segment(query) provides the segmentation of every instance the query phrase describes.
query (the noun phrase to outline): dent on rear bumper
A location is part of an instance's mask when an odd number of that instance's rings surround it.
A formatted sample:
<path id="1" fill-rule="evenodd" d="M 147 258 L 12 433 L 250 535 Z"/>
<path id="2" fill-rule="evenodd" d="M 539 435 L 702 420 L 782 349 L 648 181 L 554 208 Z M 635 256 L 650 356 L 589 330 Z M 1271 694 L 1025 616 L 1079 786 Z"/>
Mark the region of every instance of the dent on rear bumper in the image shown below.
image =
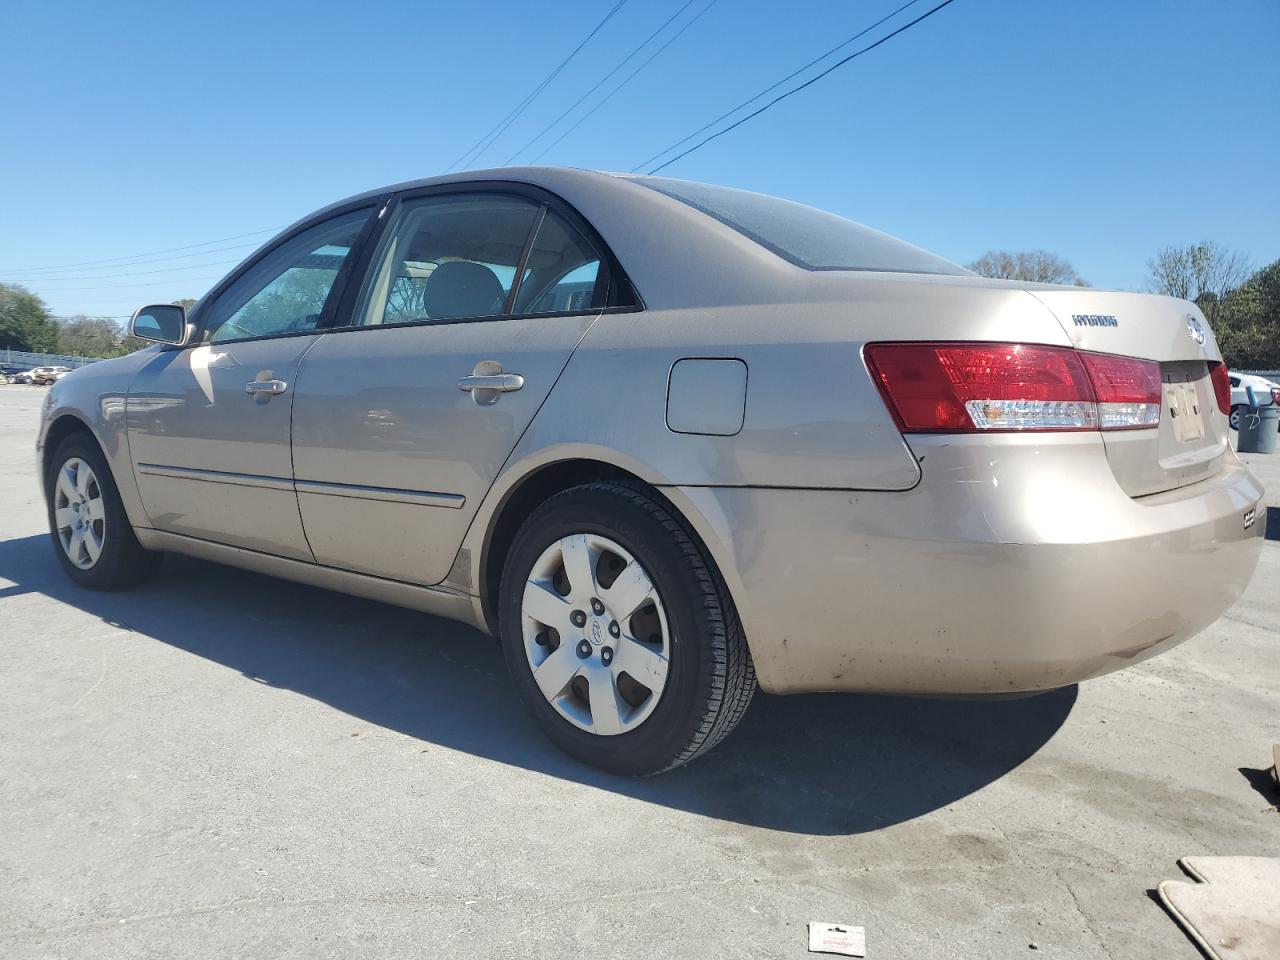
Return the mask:
<path id="1" fill-rule="evenodd" d="M 905 492 L 850 492 L 733 488 L 680 488 L 735 597 L 763 689 L 778 693 L 849 690 L 937 695 L 990 695 L 1056 688 L 1138 662 L 1193 636 L 1221 615 L 1241 595 L 1257 563 L 1264 523 L 1244 521 L 1262 498 L 1262 487 L 1233 455 L 1217 477 L 1173 492 L 1134 500 L 1119 490 L 1096 435 L 1046 443 L 1035 438 L 932 437 L 912 441 L 924 473 L 920 486 Z"/>

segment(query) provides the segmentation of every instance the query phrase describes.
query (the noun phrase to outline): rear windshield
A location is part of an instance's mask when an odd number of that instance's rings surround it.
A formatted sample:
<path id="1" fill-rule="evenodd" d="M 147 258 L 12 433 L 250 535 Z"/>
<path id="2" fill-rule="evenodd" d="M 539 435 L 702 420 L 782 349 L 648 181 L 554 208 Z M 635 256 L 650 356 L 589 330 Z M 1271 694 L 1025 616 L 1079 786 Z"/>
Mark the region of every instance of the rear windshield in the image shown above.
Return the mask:
<path id="1" fill-rule="evenodd" d="M 670 196 L 722 222 L 794 264 L 812 270 L 859 270 L 954 275 L 971 275 L 969 271 L 927 251 L 879 231 L 813 207 L 757 193 L 688 181 L 650 177 L 635 177 L 634 182 Z"/>

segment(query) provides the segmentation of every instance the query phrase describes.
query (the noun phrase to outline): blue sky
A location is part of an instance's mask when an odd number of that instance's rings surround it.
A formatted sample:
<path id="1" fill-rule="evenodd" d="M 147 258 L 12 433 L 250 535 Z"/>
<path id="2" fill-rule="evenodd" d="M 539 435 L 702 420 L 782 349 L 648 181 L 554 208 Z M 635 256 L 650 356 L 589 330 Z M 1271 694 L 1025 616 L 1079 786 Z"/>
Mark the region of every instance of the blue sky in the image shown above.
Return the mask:
<path id="1" fill-rule="evenodd" d="M 0 118 L 8 135 L 0 157 L 0 281 L 20 281 L 44 297 L 56 314 L 124 315 L 145 302 L 199 295 L 266 234 L 199 247 L 189 258 L 40 269 L 158 251 L 277 227 L 335 199 L 378 185 L 440 172 L 516 105 L 598 22 L 615 0 L 469 4 L 375 3 L 58 4 L 9 0 L 0 19 L 6 39 L 0 66 Z M 1139 288 L 1148 258 L 1162 245 L 1209 239 L 1243 250 L 1259 265 L 1280 255 L 1280 4 L 1274 1 L 957 0 L 929 19 L 663 172 L 786 196 L 871 224 L 963 263 L 988 249 L 1048 248 L 1064 256 L 1094 285 Z M 543 157 L 543 163 L 627 170 L 903 3 L 717 0 L 707 12 L 617 95 Z M 680 7 L 685 0 L 630 0 L 476 165 L 502 164 Z M 548 144 L 709 0 L 697 0 L 672 27 L 538 145 Z M 872 37 L 934 4 L 923 0 Z"/>

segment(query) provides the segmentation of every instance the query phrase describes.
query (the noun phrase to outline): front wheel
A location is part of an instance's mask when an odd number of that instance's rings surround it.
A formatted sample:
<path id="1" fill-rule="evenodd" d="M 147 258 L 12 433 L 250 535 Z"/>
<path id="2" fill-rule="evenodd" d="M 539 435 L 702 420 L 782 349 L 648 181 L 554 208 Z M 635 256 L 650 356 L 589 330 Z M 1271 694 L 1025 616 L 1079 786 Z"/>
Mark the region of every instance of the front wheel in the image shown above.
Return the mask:
<path id="1" fill-rule="evenodd" d="M 60 443 L 53 456 L 49 472 L 45 479 L 49 525 L 55 553 L 63 569 L 74 582 L 91 589 L 108 590 L 134 585 L 153 574 L 160 555 L 144 549 L 138 542 L 105 459 L 94 442 L 82 434 L 71 434 Z"/>
<path id="2" fill-rule="evenodd" d="M 508 667 L 520 695 L 547 736 L 563 750 L 586 763 L 620 774 L 648 775 L 680 765 L 709 750 L 733 729 L 744 713 L 756 688 L 754 668 L 731 600 L 721 579 L 668 508 L 641 490 L 613 483 L 591 483 L 564 491 L 535 509 L 517 533 L 504 565 L 499 606 L 500 632 Z"/>

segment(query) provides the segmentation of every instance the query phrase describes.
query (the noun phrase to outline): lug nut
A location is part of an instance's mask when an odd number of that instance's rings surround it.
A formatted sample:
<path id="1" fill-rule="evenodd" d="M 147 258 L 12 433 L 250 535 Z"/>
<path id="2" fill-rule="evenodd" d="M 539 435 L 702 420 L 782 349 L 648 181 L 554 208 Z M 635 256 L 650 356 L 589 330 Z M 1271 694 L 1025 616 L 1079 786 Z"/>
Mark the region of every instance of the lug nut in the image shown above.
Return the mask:
<path id="1" fill-rule="evenodd" d="M 615 638 L 620 637 L 620 626 L 616 621 L 610 622 L 609 631 L 610 635 Z"/>
<path id="2" fill-rule="evenodd" d="M 610 664 L 614 655 L 614 650 L 610 647 L 607 646 L 602 648 L 601 653 L 601 657 L 602 663 L 606 665 Z"/>
<path id="3" fill-rule="evenodd" d="M 589 656 L 591 649 L 589 642 L 584 639 L 578 644 L 578 652 L 581 657 L 585 657 Z"/>
<path id="4" fill-rule="evenodd" d="M 598 616 L 604 613 L 605 608 L 602 602 L 597 598 L 592 598 L 591 602 L 591 606 L 594 614 Z"/>
<path id="5" fill-rule="evenodd" d="M 579 610 L 573 610 L 570 615 L 570 619 L 572 624 L 577 627 L 581 627 L 585 625 L 587 617 L 583 611 Z"/>
<path id="6" fill-rule="evenodd" d="M 547 646 L 549 642 L 548 634 L 544 631 L 540 631 L 535 637 L 536 644 L 540 646 Z"/>

